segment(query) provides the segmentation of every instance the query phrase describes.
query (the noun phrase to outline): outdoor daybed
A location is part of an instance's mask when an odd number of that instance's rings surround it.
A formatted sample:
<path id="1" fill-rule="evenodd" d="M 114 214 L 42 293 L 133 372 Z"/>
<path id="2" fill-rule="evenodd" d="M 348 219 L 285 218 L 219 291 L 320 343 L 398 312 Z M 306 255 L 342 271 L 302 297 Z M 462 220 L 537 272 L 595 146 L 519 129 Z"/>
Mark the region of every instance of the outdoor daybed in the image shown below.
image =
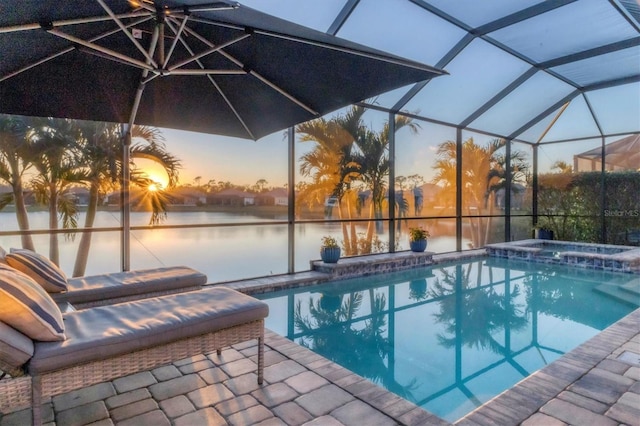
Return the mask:
<path id="1" fill-rule="evenodd" d="M 220 351 L 222 347 L 253 339 L 258 339 L 258 383 L 262 384 L 264 363 L 264 319 L 268 314 L 268 305 L 254 298 L 224 287 L 214 287 L 197 291 L 174 294 L 71 312 L 61 314 L 56 304 L 39 286 L 18 273 L 0 269 L 0 369 L 12 375 L 0 380 L 0 413 L 12 408 L 32 405 L 34 425 L 42 424 L 41 405 L 43 397 L 51 396 L 152 368 L 194 355 Z"/>

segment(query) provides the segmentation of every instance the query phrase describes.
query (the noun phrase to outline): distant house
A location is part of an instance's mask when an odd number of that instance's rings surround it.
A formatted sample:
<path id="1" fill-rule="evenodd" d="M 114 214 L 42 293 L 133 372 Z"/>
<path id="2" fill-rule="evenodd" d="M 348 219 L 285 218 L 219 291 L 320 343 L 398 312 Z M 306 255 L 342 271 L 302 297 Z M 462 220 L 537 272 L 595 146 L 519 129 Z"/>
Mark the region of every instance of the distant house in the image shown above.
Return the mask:
<path id="1" fill-rule="evenodd" d="M 207 196 L 207 204 L 222 206 L 246 206 L 255 204 L 255 194 L 235 189 L 225 189 L 225 190 Z"/>
<path id="2" fill-rule="evenodd" d="M 640 170 L 640 135 L 636 134 L 608 143 L 605 147 L 605 170 L 610 171 L 633 170 Z M 602 167 L 602 148 L 598 147 L 573 156 L 574 160 L 573 171 L 577 172 L 600 171 Z"/>
<path id="3" fill-rule="evenodd" d="M 88 205 L 90 196 L 88 189 L 83 187 L 74 187 L 69 189 L 69 193 L 72 194 L 75 199 L 77 205 L 84 206 Z"/>
<path id="4" fill-rule="evenodd" d="M 259 194 L 255 196 L 255 205 L 265 205 L 288 206 L 288 191 L 284 188 L 275 188 L 267 192 Z"/>
<path id="5" fill-rule="evenodd" d="M 195 188 L 187 187 L 180 187 L 174 189 L 170 191 L 171 201 L 172 204 L 177 205 L 191 206 L 202 205 L 207 203 L 207 195 L 205 192 Z"/>
<path id="6" fill-rule="evenodd" d="M 511 208 L 519 210 L 524 207 L 524 202 L 526 194 L 527 187 L 521 184 L 517 183 L 512 183 L 511 192 Z M 495 206 L 504 209 L 505 207 L 505 198 L 506 192 L 504 188 L 501 188 L 496 191 L 495 196 Z"/>
<path id="7" fill-rule="evenodd" d="M 13 192 L 11 186 L 5 185 L 0 185 L 0 195 L 7 193 L 9 193 Z"/>
<path id="8" fill-rule="evenodd" d="M 25 200 L 25 204 L 28 205 L 35 204 L 35 197 L 32 191 L 28 190 L 23 190 L 23 195 Z M 6 194 L 13 193 L 13 189 L 11 186 L 7 185 L 0 185 L 0 196 L 2 196 Z"/>

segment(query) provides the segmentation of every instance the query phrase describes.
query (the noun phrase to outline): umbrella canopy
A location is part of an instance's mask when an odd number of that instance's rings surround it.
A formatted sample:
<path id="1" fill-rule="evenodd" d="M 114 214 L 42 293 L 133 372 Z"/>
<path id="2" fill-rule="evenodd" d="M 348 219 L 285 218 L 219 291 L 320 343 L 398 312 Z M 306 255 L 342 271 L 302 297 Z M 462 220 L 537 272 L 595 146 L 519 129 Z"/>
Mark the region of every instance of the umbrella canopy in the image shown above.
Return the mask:
<path id="1" fill-rule="evenodd" d="M 59 117 L 166 127 L 255 139 L 395 88 L 441 75 L 443 71 L 294 24 L 232 2 L 221 1 L 205 4 L 196 0 L 155 1 L 145 0 L 3 0 L 0 9 L 0 112 L 19 115 Z"/>

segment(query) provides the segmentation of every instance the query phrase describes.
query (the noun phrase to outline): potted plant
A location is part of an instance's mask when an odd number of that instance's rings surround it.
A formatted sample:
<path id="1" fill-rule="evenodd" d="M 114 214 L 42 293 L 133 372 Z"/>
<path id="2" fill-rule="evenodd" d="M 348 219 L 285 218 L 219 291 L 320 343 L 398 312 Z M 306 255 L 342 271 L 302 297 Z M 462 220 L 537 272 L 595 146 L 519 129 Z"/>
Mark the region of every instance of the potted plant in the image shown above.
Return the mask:
<path id="1" fill-rule="evenodd" d="M 553 230 L 547 228 L 543 226 L 535 226 L 533 231 L 533 237 L 536 239 L 553 240 L 554 236 Z"/>
<path id="2" fill-rule="evenodd" d="M 328 236 L 324 236 L 322 239 L 322 243 L 320 251 L 321 258 L 323 262 L 328 263 L 337 263 L 340 257 L 341 251 L 337 241 L 334 237 Z"/>
<path id="3" fill-rule="evenodd" d="M 424 252 L 427 246 L 427 240 L 430 236 L 429 232 L 421 227 L 410 227 L 409 230 L 409 239 L 411 251 L 416 252 Z"/>

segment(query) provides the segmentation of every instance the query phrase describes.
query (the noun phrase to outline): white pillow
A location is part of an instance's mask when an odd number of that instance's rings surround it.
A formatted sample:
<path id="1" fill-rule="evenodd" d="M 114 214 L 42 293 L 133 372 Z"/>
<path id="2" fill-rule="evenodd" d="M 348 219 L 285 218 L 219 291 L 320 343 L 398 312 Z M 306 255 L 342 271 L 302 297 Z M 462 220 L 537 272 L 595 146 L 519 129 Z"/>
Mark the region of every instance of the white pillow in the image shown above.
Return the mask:
<path id="1" fill-rule="evenodd" d="M 63 318 L 60 310 L 48 293 L 32 279 L 24 274 L 12 271 L 4 267 L 0 267 L 0 321 L 16 329 L 34 340 L 47 341 L 57 341 L 65 339 Z"/>
<path id="2" fill-rule="evenodd" d="M 43 287 L 47 292 L 54 293 L 61 292 L 67 290 L 67 278 L 63 271 L 46 257 L 27 249 L 16 249 L 12 248 L 10 253 L 5 254 L 6 262 L 15 269 L 26 274 Z"/>

